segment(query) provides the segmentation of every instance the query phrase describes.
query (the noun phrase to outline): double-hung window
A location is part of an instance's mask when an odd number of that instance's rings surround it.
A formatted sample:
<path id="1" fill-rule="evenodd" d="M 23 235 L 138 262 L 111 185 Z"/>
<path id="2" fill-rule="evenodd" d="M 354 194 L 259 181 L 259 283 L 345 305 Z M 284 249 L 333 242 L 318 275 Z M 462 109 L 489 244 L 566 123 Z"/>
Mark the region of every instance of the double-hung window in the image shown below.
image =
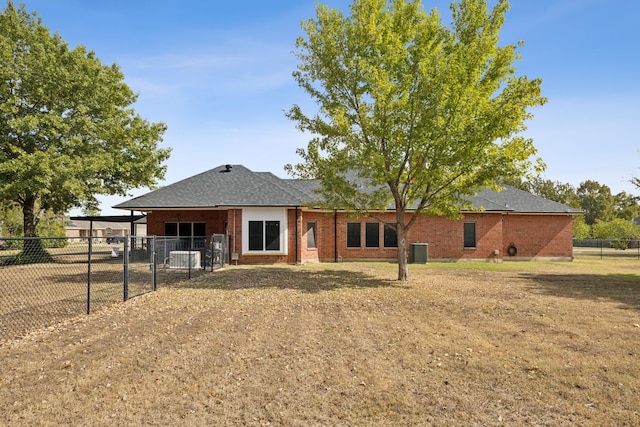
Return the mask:
<path id="1" fill-rule="evenodd" d="M 347 248 L 361 248 L 361 223 L 347 223 Z"/>
<path id="2" fill-rule="evenodd" d="M 365 225 L 365 246 L 368 248 L 377 248 L 380 246 L 379 243 L 380 238 L 379 233 L 380 227 L 378 222 L 367 222 Z"/>
<path id="3" fill-rule="evenodd" d="M 463 224 L 464 230 L 463 229 L 464 239 L 464 248 L 476 248 L 476 223 L 468 222 Z"/>
<path id="4" fill-rule="evenodd" d="M 398 248 L 397 237 L 397 227 L 396 223 L 384 223 L 384 248 Z"/>

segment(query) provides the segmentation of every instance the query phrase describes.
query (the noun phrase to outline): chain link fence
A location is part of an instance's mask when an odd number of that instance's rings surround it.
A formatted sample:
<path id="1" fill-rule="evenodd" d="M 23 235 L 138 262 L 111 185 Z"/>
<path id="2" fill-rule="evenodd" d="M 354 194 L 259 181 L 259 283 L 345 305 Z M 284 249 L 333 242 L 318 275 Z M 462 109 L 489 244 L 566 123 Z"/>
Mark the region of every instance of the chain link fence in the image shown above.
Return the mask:
<path id="1" fill-rule="evenodd" d="M 224 243 L 228 236 L 218 236 L 183 239 L 172 237 L 117 237 L 108 239 L 83 237 L 77 238 L 0 238 L 0 340 L 11 340 L 37 329 L 54 325 L 68 319 L 106 307 L 155 290 L 160 287 L 191 279 L 208 271 L 223 267 L 228 261 L 228 252 Z"/>
<path id="2" fill-rule="evenodd" d="M 620 258 L 629 259 L 631 258 L 640 260 L 640 239 L 575 239 L 573 241 L 573 252 L 575 257 L 596 257 L 601 259 L 608 258 Z"/>

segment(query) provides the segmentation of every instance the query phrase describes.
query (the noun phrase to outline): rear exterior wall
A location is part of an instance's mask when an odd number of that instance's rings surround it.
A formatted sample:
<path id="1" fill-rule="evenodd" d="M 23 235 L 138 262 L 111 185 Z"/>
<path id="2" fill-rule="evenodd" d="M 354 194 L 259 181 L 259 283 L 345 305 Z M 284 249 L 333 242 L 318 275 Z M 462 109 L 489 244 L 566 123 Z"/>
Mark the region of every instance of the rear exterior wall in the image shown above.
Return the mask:
<path id="1" fill-rule="evenodd" d="M 397 248 L 384 247 L 384 232 L 383 223 L 396 223 L 395 212 L 384 212 L 372 217 L 355 218 L 342 211 L 330 212 L 297 208 L 287 210 L 287 229 L 288 251 L 286 255 L 242 255 L 242 209 L 218 210 L 159 211 L 150 212 L 147 218 L 149 235 L 164 235 L 164 222 L 206 222 L 207 235 L 228 232 L 230 239 L 230 252 L 238 254 L 238 263 L 253 264 L 325 262 L 357 260 L 378 260 L 393 261 L 397 259 Z M 568 215 L 529 215 L 482 212 L 465 214 L 461 220 L 451 220 L 439 217 L 422 216 L 417 219 L 409 232 L 406 241 L 408 254 L 411 243 L 427 243 L 429 260 L 461 260 L 572 259 L 572 217 Z M 347 247 L 347 223 L 360 223 L 361 245 L 355 248 Z M 379 244 L 375 247 L 365 247 L 366 223 L 379 223 Z M 475 223 L 476 243 L 474 247 L 464 247 L 464 223 Z M 512 242 L 518 250 L 515 256 L 508 255 L 508 247 Z M 309 239 L 310 224 L 314 224 L 316 232 L 315 239 Z"/>
<path id="2" fill-rule="evenodd" d="M 406 239 L 408 253 L 412 243 L 428 243 L 428 259 L 453 261 L 462 260 L 488 260 L 551 259 L 572 260 L 572 217 L 568 215 L 528 215 L 482 212 L 480 213 L 467 213 L 461 220 L 452 220 L 439 217 L 422 216 L 418 218 L 410 230 Z M 391 212 L 381 213 L 374 218 L 370 217 L 354 218 L 342 212 L 334 213 L 325 213 L 313 211 L 303 211 L 300 227 L 302 231 L 298 246 L 302 248 L 297 262 L 313 262 L 320 261 L 329 262 L 355 260 L 397 260 L 397 248 L 385 248 L 383 242 L 383 229 L 380 225 L 380 244 L 376 247 L 365 247 L 365 224 L 369 222 L 395 223 L 395 213 Z M 347 247 L 347 223 L 360 223 L 361 244 L 358 248 Z M 464 247 L 464 223 L 475 223 L 476 243 L 473 247 Z M 306 235 L 309 221 L 316 223 L 316 248 L 307 248 Z M 518 250 L 517 256 L 510 256 L 507 251 L 511 243 L 515 244 Z"/>

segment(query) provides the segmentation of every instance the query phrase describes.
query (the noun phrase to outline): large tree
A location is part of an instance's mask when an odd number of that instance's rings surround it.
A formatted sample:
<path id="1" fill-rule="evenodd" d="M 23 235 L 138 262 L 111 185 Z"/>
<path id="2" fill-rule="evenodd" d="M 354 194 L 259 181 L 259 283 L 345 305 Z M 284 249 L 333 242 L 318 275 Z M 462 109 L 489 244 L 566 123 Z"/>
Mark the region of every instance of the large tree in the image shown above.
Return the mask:
<path id="1" fill-rule="evenodd" d="M 576 193 L 580 200 L 580 206 L 584 213 L 584 217 L 585 223 L 592 226 L 598 221 L 605 222 L 612 220 L 615 216 L 615 209 L 614 211 L 615 200 L 609 187 L 592 180 L 588 180 L 581 183 L 577 188 Z"/>
<path id="2" fill-rule="evenodd" d="M 163 162 L 169 157 L 169 150 L 159 147 L 166 126 L 161 123 L 151 123 L 139 116 L 132 107 L 138 96 L 124 82 L 124 77 L 118 65 L 103 65 L 93 52 L 80 45 L 71 49 L 58 33 L 51 34 L 35 13 L 28 13 L 23 6 L 15 7 L 10 0 L 0 16 L 0 198 L 20 205 L 23 212 L 25 237 L 35 236 L 38 221 L 44 211 L 63 212 L 73 207 L 97 205 L 96 194 L 123 195 L 132 188 L 151 186 L 164 177 L 165 169 Z"/>
<path id="3" fill-rule="evenodd" d="M 497 179 L 522 175 L 540 163 L 531 157 L 537 153 L 531 140 L 521 136 L 526 120 L 531 118 L 530 107 L 544 104 L 539 80 L 517 75 L 514 63 L 518 58 L 517 45 L 499 46 L 499 35 L 509 4 L 501 0 L 490 10 L 486 0 L 465 0 L 452 4 L 452 24 L 446 27 L 436 9 L 426 14 L 419 0 L 354 0 L 348 16 L 322 5 L 316 7 L 316 17 L 301 24 L 306 35 L 298 38 L 296 43 L 299 66 L 293 77 L 318 105 L 318 112 L 309 116 L 296 104 L 286 113 L 300 129 L 314 135 L 306 149 L 297 150 L 304 162 L 287 168 L 295 176 L 320 179 L 326 207 L 345 208 L 363 215 L 393 207 L 396 213 L 398 245 L 398 280 L 408 280 L 406 236 L 417 217 L 424 214 L 459 218 L 463 209 L 470 208 L 463 197 L 476 193 L 483 187 L 498 188 Z"/>

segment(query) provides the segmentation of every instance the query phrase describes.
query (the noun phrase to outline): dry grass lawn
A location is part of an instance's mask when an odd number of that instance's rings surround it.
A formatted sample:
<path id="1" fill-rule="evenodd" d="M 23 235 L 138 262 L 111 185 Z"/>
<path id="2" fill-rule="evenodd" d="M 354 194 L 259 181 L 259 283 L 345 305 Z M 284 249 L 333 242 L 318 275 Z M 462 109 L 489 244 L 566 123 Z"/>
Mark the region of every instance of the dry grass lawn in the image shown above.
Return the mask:
<path id="1" fill-rule="evenodd" d="M 355 263 L 290 266 L 233 267 L 151 293 L 0 346 L 0 404 L 0 425 L 283 425 L 287 426 L 572 425 L 640 425 L 640 260 L 617 261 L 609 259 L 560 263 L 444 264 L 411 265 L 411 282 L 397 283 L 395 264 Z"/>

